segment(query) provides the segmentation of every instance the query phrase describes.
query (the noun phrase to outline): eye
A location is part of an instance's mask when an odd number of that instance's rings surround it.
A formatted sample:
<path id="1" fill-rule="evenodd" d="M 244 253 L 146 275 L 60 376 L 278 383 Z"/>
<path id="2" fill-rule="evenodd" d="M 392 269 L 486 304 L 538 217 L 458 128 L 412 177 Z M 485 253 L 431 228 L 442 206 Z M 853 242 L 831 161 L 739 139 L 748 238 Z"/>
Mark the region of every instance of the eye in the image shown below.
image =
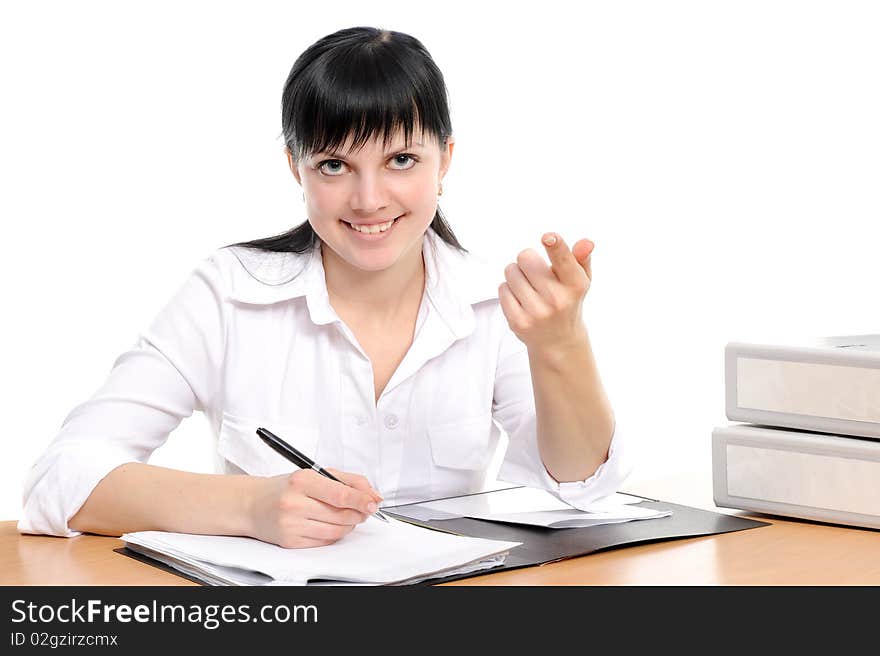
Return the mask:
<path id="1" fill-rule="evenodd" d="M 341 168 L 333 168 L 325 169 L 325 166 L 329 164 L 332 165 L 337 165 L 344 166 L 344 162 L 338 159 L 329 159 L 322 162 L 316 167 L 320 172 L 326 175 L 333 176 L 337 176 L 341 174 Z"/>
<path id="2" fill-rule="evenodd" d="M 406 153 L 402 153 L 398 154 L 391 158 L 391 161 L 398 164 L 406 164 L 408 160 L 411 164 L 407 166 L 400 168 L 395 170 L 407 170 L 413 167 L 418 160 L 413 155 Z M 400 160 L 403 159 L 403 162 Z"/>

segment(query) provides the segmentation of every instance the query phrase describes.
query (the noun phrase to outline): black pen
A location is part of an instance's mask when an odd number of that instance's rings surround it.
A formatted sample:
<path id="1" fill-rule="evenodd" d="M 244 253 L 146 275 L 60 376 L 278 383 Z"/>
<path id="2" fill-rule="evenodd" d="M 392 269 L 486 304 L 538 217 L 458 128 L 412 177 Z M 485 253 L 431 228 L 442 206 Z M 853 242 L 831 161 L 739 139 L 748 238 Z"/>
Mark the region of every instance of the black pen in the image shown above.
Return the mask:
<path id="1" fill-rule="evenodd" d="M 300 452 L 283 440 L 264 428 L 260 427 L 256 431 L 259 437 L 268 445 L 281 455 L 302 469 L 313 469 L 318 473 L 334 481 L 347 485 L 329 472 L 318 465 L 307 456 Z M 386 516 L 377 510 L 372 516 L 387 522 L 389 521 Z"/>

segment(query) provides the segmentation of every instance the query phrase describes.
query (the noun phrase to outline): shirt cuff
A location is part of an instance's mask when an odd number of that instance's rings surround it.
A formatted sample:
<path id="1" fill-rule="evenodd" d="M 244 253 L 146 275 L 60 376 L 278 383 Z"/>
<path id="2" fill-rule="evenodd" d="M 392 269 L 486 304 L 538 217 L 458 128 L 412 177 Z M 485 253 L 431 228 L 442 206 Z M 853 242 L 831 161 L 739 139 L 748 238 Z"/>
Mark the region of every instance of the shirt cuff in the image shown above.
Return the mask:
<path id="1" fill-rule="evenodd" d="M 511 445 L 499 471 L 498 480 L 546 490 L 562 501 L 576 509 L 584 511 L 597 511 L 604 500 L 617 492 L 633 469 L 633 463 L 628 453 L 625 436 L 619 429 L 616 420 L 607 458 L 592 475 L 582 481 L 558 482 L 548 473 L 541 459 L 537 444 L 536 422 L 534 417 L 519 428 L 518 435 L 511 437 Z"/>
<path id="2" fill-rule="evenodd" d="M 75 537 L 83 532 L 69 529 L 68 522 L 80 509 L 96 486 L 110 471 L 123 464 L 137 461 L 128 450 L 113 448 L 105 442 L 101 443 L 99 449 L 94 448 L 94 442 L 78 441 L 65 442 L 63 449 L 51 450 L 33 466 L 25 482 L 23 504 L 23 515 L 17 525 L 19 533 L 43 534 L 65 537 Z"/>

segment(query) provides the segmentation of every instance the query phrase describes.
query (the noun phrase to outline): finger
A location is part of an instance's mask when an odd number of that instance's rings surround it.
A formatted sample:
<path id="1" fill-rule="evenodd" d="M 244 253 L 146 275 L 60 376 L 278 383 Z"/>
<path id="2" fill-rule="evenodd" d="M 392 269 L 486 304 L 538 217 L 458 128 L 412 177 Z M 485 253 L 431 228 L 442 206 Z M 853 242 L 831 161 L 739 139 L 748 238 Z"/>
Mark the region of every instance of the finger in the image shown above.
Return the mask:
<path id="1" fill-rule="evenodd" d="M 301 512 L 304 518 L 307 519 L 331 524 L 353 526 L 363 522 L 369 517 L 369 514 L 348 508 L 339 508 L 328 504 L 318 499 L 311 497 L 305 497 L 302 506 Z"/>
<path id="2" fill-rule="evenodd" d="M 544 258 L 537 252 L 534 249 L 528 248 L 518 254 L 515 264 L 520 270 L 533 289 L 537 292 L 537 296 L 547 298 L 552 294 L 552 287 L 559 284 L 554 274 Z"/>
<path id="3" fill-rule="evenodd" d="M 324 542 L 324 543 L 337 541 L 349 534 L 353 530 L 354 526 L 333 524 L 312 520 L 305 520 L 300 528 L 300 535 L 303 537 Z"/>
<path id="4" fill-rule="evenodd" d="M 364 513 L 371 514 L 379 508 L 372 496 L 360 490 L 340 482 L 332 480 L 310 469 L 296 472 L 290 476 L 291 484 L 307 496 L 317 499 L 337 508 L 350 508 Z"/>
<path id="5" fill-rule="evenodd" d="M 591 257 L 595 247 L 595 243 L 587 239 L 583 239 L 578 241 L 572 249 L 572 253 L 579 264 L 584 270 L 589 278 L 592 279 L 591 270 Z"/>
<path id="6" fill-rule="evenodd" d="M 551 231 L 543 236 L 542 241 L 550 259 L 551 269 L 558 280 L 564 284 L 576 284 L 582 280 L 582 266 L 560 235 Z"/>
<path id="7" fill-rule="evenodd" d="M 368 479 L 361 475 L 334 469 L 327 468 L 328 471 L 348 485 L 363 491 L 372 496 L 377 503 L 383 500 L 383 498 L 370 483 Z"/>
<path id="8" fill-rule="evenodd" d="M 499 298 L 503 313 L 509 325 L 522 325 L 525 321 L 526 315 L 522 307 L 509 287 L 508 283 L 504 282 L 499 287 Z"/>
<path id="9" fill-rule="evenodd" d="M 535 316 L 540 314 L 544 305 L 538 292 L 524 274 L 520 265 L 512 263 L 506 266 L 504 271 L 507 284 L 510 290 L 520 305 L 526 313 Z"/>

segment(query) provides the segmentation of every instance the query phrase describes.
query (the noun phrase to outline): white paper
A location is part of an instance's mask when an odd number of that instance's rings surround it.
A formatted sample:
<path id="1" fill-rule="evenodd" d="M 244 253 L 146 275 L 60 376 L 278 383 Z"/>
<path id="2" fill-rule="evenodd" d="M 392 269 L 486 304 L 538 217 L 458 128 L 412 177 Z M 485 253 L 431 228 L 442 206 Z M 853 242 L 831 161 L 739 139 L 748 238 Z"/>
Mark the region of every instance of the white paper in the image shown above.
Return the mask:
<path id="1" fill-rule="evenodd" d="M 546 491 L 527 487 L 518 487 L 478 494 L 386 509 L 391 512 L 420 521 L 451 519 L 463 517 L 541 526 L 549 528 L 569 528 L 584 527 L 669 516 L 672 511 L 660 511 L 635 505 L 644 499 L 624 494 L 614 494 L 592 505 L 587 512 L 573 508 Z"/>
<path id="2" fill-rule="evenodd" d="M 212 584 L 248 585 L 284 582 L 291 585 L 303 585 L 314 579 L 373 584 L 395 584 L 456 573 L 463 568 L 493 567 L 512 548 L 522 543 L 461 536 L 418 527 L 392 518 L 386 523 L 371 516 L 338 542 L 325 546 L 301 549 L 288 549 L 248 537 L 200 535 L 151 531 L 124 534 L 121 539 L 132 545 L 152 550 L 152 558 L 164 554 L 163 561 Z"/>

